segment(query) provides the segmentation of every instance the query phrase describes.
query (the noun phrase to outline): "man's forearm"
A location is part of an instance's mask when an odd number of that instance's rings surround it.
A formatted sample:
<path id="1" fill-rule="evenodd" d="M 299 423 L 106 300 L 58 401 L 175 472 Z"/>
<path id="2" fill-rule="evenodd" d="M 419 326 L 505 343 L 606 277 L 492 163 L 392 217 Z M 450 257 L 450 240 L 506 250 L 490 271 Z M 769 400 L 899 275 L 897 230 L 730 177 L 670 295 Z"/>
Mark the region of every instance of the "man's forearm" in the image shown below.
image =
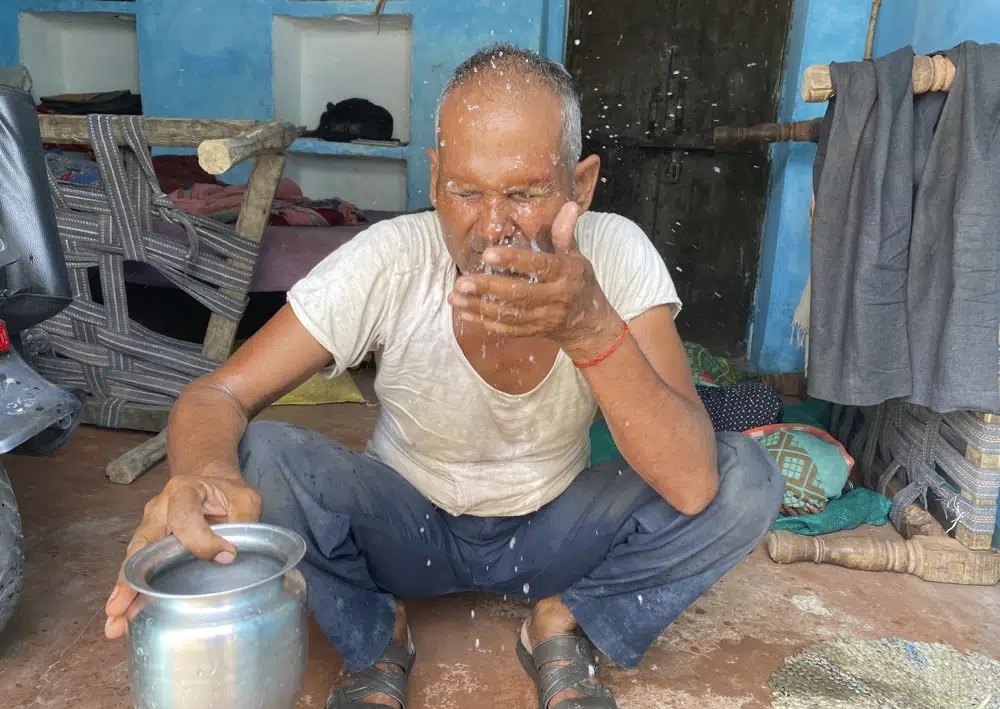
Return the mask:
<path id="1" fill-rule="evenodd" d="M 200 475 L 216 477 L 240 477 L 240 470 L 237 452 L 239 444 L 247 425 L 248 416 L 234 396 L 215 386 L 199 380 L 192 383 L 178 399 L 170 415 L 167 437 L 167 452 L 171 476 L 184 475 Z"/>
<path id="2" fill-rule="evenodd" d="M 711 421 L 702 407 L 666 384 L 652 367 L 635 339 L 628 335 L 618 349 L 600 364 L 581 370 L 600 406 L 616 443 L 629 465 L 678 510 L 686 514 L 697 514 L 712 500 L 718 488 L 715 439 Z"/>

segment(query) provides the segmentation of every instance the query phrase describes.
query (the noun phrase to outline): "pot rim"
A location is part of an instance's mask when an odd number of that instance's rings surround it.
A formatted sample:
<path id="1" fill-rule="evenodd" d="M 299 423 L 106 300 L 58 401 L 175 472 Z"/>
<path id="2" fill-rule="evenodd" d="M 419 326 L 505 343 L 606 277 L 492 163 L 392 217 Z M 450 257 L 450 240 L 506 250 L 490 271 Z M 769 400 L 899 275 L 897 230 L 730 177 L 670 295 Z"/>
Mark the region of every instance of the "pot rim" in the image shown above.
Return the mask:
<path id="1" fill-rule="evenodd" d="M 143 596 L 167 600 L 196 600 L 217 598 L 247 591 L 267 584 L 285 575 L 297 566 L 306 553 L 306 543 L 296 532 L 279 526 L 261 523 L 222 523 L 211 525 L 212 531 L 233 543 L 239 555 L 242 543 L 243 551 L 253 551 L 266 554 L 270 551 L 273 558 L 283 559 L 284 563 L 281 569 L 268 576 L 247 584 L 223 591 L 195 594 L 178 594 L 159 591 L 150 586 L 148 580 L 151 574 L 168 562 L 182 558 L 194 560 L 196 556 L 182 545 L 179 539 L 172 535 L 160 539 L 140 549 L 125 562 L 123 573 L 125 582 Z M 269 537 L 273 540 L 277 536 L 279 556 L 274 554 L 275 546 L 265 546 L 264 541 Z"/>

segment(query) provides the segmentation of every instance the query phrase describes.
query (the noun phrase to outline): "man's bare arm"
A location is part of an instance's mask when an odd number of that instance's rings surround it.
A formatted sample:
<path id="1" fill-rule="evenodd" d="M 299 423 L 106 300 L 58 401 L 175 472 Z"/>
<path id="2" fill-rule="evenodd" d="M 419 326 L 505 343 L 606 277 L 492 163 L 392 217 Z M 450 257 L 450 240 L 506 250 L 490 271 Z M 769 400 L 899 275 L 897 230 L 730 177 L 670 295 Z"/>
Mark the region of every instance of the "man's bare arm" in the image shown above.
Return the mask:
<path id="1" fill-rule="evenodd" d="M 287 303 L 282 309 L 215 371 L 191 383 L 177 400 L 170 416 L 167 439 L 167 450 L 171 476 L 190 474 L 214 477 L 240 477 L 237 449 L 248 422 L 262 410 L 330 363 L 331 356 L 301 324 Z"/>
<path id="2" fill-rule="evenodd" d="M 600 405 L 617 446 L 628 463 L 677 510 L 686 514 L 696 514 L 706 507 L 719 489 L 714 430 L 695 389 L 686 353 L 667 305 L 645 312 L 630 323 L 631 334 L 612 355 L 598 365 L 581 370 Z M 619 318 L 607 329 L 607 333 L 620 333 L 625 326 Z"/>

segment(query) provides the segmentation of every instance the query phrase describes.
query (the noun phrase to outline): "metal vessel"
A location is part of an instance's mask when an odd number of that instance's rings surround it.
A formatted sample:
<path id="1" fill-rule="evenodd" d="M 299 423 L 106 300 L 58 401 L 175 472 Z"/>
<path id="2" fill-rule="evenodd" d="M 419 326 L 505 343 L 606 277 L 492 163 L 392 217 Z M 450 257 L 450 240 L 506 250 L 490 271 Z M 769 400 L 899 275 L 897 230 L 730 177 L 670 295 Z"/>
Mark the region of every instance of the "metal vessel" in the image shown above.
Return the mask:
<path id="1" fill-rule="evenodd" d="M 300 695 L 308 648 L 305 580 L 296 567 L 305 554 L 305 542 L 292 531 L 271 525 L 231 523 L 212 526 L 216 533 L 234 543 L 238 553 L 231 565 L 197 559 L 174 537 L 164 538 L 140 550 L 125 563 L 125 580 L 139 592 L 139 612 L 128 622 L 130 687 L 136 709 L 293 709 Z"/>

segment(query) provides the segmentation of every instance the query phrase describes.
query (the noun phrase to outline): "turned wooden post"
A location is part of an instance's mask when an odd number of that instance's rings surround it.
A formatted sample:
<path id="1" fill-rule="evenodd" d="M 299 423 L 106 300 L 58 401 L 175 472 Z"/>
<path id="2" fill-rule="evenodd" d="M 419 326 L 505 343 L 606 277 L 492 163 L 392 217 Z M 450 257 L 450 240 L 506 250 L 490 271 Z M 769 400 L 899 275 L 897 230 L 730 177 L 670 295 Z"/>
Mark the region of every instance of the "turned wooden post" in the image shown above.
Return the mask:
<path id="1" fill-rule="evenodd" d="M 725 147 L 741 143 L 805 142 L 819 142 L 822 119 L 812 119 L 789 123 L 766 123 L 748 127 L 722 126 L 715 128 L 713 135 L 714 144 L 716 148 Z"/>
<path id="2" fill-rule="evenodd" d="M 914 93 L 919 94 L 949 90 L 953 82 L 955 74 L 955 66 L 951 61 L 942 55 L 927 56 L 919 55 L 914 57 L 912 79 Z M 830 65 L 811 65 L 805 70 L 801 91 L 803 101 L 815 103 L 829 100 L 834 94 Z"/>
<path id="3" fill-rule="evenodd" d="M 773 531 L 768 534 L 767 546 L 770 557 L 777 563 L 812 561 L 816 563 L 829 563 L 846 568 L 869 571 L 890 571 L 912 574 L 926 581 L 968 585 L 993 585 L 1000 582 L 1000 551 L 972 551 L 952 538 L 919 536 L 908 540 L 889 540 L 857 535 L 826 538 L 801 536 L 785 531 Z"/>

